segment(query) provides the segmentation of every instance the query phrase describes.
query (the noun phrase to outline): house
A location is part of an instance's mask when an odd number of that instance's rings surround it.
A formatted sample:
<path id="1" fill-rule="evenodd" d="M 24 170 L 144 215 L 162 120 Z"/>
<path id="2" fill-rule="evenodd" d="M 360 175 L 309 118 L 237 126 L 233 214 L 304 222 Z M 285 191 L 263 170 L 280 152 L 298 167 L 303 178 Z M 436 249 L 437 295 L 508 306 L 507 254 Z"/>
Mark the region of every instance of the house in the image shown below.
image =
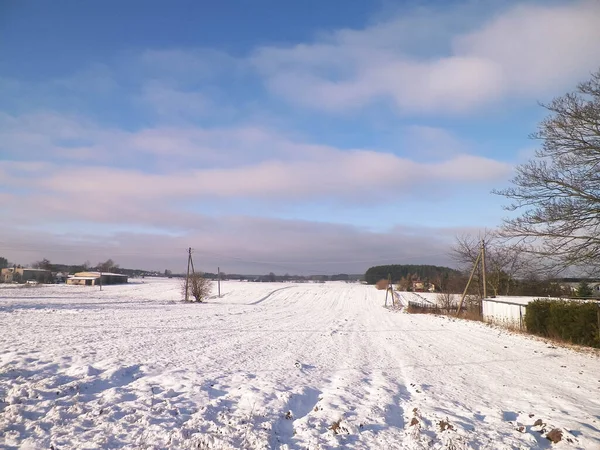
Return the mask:
<path id="1" fill-rule="evenodd" d="M 61 272 L 57 272 L 54 276 L 54 282 L 58 284 L 65 283 L 68 276 L 66 273 Z"/>
<path id="2" fill-rule="evenodd" d="M 435 285 L 432 283 L 422 281 L 418 280 L 413 280 L 412 283 L 412 291 L 415 292 L 435 292 Z"/>
<path id="3" fill-rule="evenodd" d="M 0 271 L 0 282 L 9 283 L 15 282 L 20 283 L 25 283 L 29 281 L 36 281 L 42 283 L 47 283 L 52 282 L 52 275 L 51 271 L 43 269 L 39 269 L 16 267 L 12 267 L 8 268 L 5 268 Z"/>
<path id="4" fill-rule="evenodd" d="M 103 285 L 124 284 L 128 282 L 128 276 L 120 274 L 100 272 L 80 272 L 66 279 L 66 284 L 73 285 L 87 285 L 85 286 Z"/>
<path id="5" fill-rule="evenodd" d="M 576 296 L 579 287 L 581 282 L 584 281 L 586 282 L 592 291 L 592 297 L 600 297 L 600 280 L 596 279 L 572 278 L 566 278 L 558 280 L 560 285 L 567 294 L 571 296 Z"/>

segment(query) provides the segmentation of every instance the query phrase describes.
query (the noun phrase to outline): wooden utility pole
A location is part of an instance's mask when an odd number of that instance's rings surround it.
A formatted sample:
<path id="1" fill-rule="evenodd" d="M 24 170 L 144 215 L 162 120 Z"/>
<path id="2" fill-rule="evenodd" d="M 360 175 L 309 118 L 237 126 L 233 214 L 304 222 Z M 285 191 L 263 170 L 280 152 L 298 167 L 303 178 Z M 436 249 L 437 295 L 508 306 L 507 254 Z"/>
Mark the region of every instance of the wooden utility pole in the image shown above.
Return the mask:
<path id="1" fill-rule="evenodd" d="M 218 298 L 221 298 L 221 283 L 220 267 L 218 267 Z"/>
<path id="2" fill-rule="evenodd" d="M 185 286 L 185 302 L 189 301 L 189 293 L 188 295 L 189 281 L 190 268 L 191 258 L 191 251 L 192 251 L 191 247 L 189 248 L 188 249 L 188 257 L 187 270 Z"/>
<path id="3" fill-rule="evenodd" d="M 99 271 L 100 275 L 99 279 L 100 283 L 100 291 L 102 291 L 102 268 L 100 268 Z"/>
<path id="4" fill-rule="evenodd" d="M 461 310 L 464 299 L 467 293 L 469 287 L 473 278 L 475 272 L 479 264 L 482 254 L 481 250 L 477 257 L 475 262 L 471 273 L 467 284 L 460 300 L 457 311 L 457 316 L 459 315 Z"/>
<path id="5" fill-rule="evenodd" d="M 482 271 L 483 285 L 483 297 L 480 303 L 480 314 L 483 315 L 483 299 L 487 298 L 487 289 L 486 274 L 486 270 L 485 261 L 486 263 L 485 242 L 483 238 L 481 241 L 481 250 L 480 248 L 481 256 Z"/>

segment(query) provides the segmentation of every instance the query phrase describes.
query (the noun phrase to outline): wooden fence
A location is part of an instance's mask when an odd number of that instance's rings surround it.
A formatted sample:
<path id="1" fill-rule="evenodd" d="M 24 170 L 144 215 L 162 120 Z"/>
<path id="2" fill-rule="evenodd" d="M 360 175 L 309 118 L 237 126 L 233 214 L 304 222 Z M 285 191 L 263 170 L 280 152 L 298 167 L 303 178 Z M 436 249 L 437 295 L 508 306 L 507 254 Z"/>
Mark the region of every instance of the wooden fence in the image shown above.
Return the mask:
<path id="1" fill-rule="evenodd" d="M 457 305 L 452 305 L 446 308 L 429 302 L 419 302 L 409 301 L 408 305 L 410 312 L 417 313 L 442 314 L 447 314 L 451 313 L 456 314 L 458 307 Z"/>

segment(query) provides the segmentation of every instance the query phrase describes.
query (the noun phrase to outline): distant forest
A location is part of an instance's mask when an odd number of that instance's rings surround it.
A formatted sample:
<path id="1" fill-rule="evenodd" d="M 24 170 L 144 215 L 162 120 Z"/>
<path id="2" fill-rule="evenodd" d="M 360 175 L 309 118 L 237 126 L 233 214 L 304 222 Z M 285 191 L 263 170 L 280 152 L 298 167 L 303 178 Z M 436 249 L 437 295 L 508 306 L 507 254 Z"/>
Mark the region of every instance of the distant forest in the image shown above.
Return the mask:
<path id="1" fill-rule="evenodd" d="M 454 275 L 460 275 L 460 272 L 452 268 L 429 265 L 383 265 L 371 267 L 365 272 L 365 281 L 369 284 L 373 284 L 382 279 L 387 279 L 390 273 L 394 284 L 404 278 L 413 278 L 434 283 L 442 278 Z"/>

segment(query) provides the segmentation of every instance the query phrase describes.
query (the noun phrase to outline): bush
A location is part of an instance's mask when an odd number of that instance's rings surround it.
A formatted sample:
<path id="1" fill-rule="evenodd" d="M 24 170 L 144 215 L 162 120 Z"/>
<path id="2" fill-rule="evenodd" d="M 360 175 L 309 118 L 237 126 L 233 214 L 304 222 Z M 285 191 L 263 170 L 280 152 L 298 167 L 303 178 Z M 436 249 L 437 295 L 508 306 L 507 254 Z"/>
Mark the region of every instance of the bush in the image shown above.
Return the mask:
<path id="1" fill-rule="evenodd" d="M 210 294 L 212 290 L 212 284 L 210 280 L 206 278 L 200 273 L 192 273 L 189 277 L 188 285 L 189 301 L 196 302 L 203 302 Z M 184 278 L 182 281 L 182 294 L 185 300 L 186 279 Z"/>
<path id="2" fill-rule="evenodd" d="M 559 301 L 536 300 L 527 305 L 525 321 L 527 329 L 530 333 L 546 337 L 560 339 L 575 344 L 596 347 L 600 347 L 599 315 L 598 305 L 593 302 Z"/>
<path id="3" fill-rule="evenodd" d="M 547 327 L 548 319 L 550 312 L 550 301 L 539 299 L 529 303 L 526 307 L 525 323 L 528 332 L 534 334 L 541 336 L 548 336 Z"/>
<path id="4" fill-rule="evenodd" d="M 440 293 L 436 296 L 436 300 L 437 306 L 444 310 L 448 313 L 452 310 L 457 310 L 457 305 L 456 296 L 453 294 L 445 292 L 447 293 Z"/>
<path id="5" fill-rule="evenodd" d="M 585 298 L 594 296 L 593 295 L 593 290 L 586 281 L 581 281 L 577 289 L 576 294 L 577 297 Z"/>
<path id="6" fill-rule="evenodd" d="M 387 279 L 380 279 L 375 285 L 377 290 L 384 290 L 388 289 L 389 285 L 389 280 Z"/>

